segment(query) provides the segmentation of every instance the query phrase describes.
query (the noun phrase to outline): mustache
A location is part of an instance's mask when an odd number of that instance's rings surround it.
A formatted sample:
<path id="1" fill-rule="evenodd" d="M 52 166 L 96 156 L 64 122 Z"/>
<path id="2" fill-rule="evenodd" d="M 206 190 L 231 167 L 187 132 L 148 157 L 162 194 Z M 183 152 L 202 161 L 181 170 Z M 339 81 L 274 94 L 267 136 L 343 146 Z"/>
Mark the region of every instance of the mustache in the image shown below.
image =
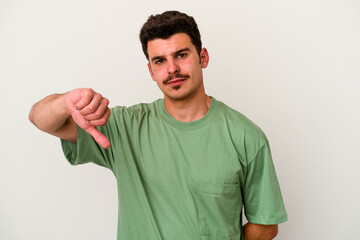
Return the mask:
<path id="1" fill-rule="evenodd" d="M 170 81 L 175 78 L 182 78 L 186 79 L 191 77 L 187 74 L 181 74 L 177 73 L 175 74 L 169 75 L 163 82 L 163 84 L 166 84 Z"/>

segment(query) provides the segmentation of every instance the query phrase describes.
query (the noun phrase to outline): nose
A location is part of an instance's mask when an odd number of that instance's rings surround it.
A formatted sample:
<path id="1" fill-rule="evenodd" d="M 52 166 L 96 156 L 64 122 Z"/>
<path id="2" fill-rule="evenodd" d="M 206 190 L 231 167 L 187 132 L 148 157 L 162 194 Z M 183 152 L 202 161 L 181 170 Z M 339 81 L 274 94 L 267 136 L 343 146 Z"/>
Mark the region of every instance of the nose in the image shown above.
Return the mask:
<path id="1" fill-rule="evenodd" d="M 176 61 L 172 60 L 168 60 L 168 67 L 167 65 L 168 74 L 171 74 L 180 72 L 180 68 L 178 64 L 177 65 Z"/>

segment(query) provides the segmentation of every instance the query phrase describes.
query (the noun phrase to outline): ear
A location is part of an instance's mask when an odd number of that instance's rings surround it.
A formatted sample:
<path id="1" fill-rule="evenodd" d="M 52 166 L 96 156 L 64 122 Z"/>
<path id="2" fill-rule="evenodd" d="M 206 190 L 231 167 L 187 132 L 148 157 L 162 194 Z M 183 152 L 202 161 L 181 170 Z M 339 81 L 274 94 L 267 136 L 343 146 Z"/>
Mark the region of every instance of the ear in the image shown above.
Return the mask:
<path id="1" fill-rule="evenodd" d="M 154 81 L 155 81 L 154 76 L 150 63 L 146 64 L 148 65 L 149 72 L 153 80 Z"/>
<path id="2" fill-rule="evenodd" d="M 209 60 L 209 56 L 208 52 L 206 48 L 203 48 L 200 53 L 200 60 L 201 66 L 202 68 L 206 68 L 208 66 Z"/>

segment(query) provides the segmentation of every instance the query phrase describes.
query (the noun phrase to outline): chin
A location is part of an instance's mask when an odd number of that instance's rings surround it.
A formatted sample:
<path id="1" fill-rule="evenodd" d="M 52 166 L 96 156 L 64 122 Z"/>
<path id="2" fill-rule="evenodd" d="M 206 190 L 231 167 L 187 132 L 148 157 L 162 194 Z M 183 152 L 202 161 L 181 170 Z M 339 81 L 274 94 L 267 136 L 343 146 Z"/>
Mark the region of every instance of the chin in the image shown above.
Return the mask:
<path id="1" fill-rule="evenodd" d="M 186 93 L 182 92 L 184 93 L 172 94 L 165 94 L 168 99 L 176 101 L 179 101 L 187 99 L 191 96 L 191 93 Z"/>
<path id="2" fill-rule="evenodd" d="M 166 99 L 167 98 L 170 100 L 176 101 L 180 101 L 185 99 L 188 97 L 181 95 L 175 95 L 177 96 L 171 95 L 166 95 Z"/>

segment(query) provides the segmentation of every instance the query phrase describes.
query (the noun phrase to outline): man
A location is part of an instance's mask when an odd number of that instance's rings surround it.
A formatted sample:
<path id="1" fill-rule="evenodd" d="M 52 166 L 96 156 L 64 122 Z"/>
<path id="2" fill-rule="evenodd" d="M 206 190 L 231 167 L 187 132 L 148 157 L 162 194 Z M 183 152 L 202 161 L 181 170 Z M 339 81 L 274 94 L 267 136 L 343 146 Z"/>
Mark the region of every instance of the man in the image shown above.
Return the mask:
<path id="1" fill-rule="evenodd" d="M 151 76 L 164 94 L 164 98 L 149 104 L 139 104 L 128 108 L 122 107 L 108 108 L 109 101 L 100 94 L 90 89 L 76 89 L 63 94 L 50 95 L 34 105 L 28 118 L 40 129 L 61 138 L 63 150 L 67 159 L 74 165 L 92 162 L 110 169 L 117 179 L 119 203 L 118 226 L 118 239 L 131 240 L 176 240 L 180 239 L 195 240 L 273 239 L 277 233 L 277 224 L 286 221 L 287 217 L 271 157 L 269 145 L 266 137 L 261 130 L 241 114 L 212 97 L 207 96 L 204 89 L 202 69 L 207 67 L 209 60 L 209 53 L 201 45 L 200 33 L 193 18 L 176 11 L 169 11 L 159 15 L 151 16 L 141 29 L 140 38 L 145 56 L 149 59 L 148 67 Z M 242 206 L 249 222 L 242 227 Z"/>

